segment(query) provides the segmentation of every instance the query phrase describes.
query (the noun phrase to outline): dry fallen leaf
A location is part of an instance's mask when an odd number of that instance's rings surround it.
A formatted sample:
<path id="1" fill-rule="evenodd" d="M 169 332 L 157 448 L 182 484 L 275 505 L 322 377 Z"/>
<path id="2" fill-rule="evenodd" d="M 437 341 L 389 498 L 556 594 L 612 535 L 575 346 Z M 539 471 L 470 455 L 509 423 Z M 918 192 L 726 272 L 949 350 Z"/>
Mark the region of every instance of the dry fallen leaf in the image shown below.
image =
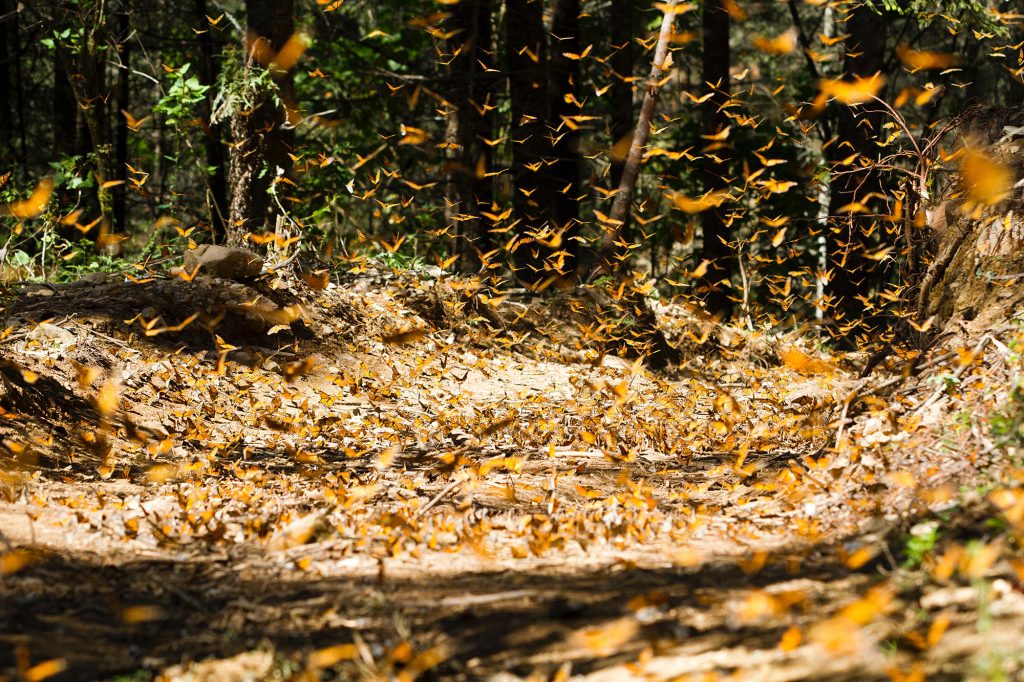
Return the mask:
<path id="1" fill-rule="evenodd" d="M 321 525 L 324 517 L 322 513 L 311 513 L 290 523 L 273 534 L 267 542 L 268 549 L 276 551 L 284 550 L 299 546 L 307 543 Z"/>

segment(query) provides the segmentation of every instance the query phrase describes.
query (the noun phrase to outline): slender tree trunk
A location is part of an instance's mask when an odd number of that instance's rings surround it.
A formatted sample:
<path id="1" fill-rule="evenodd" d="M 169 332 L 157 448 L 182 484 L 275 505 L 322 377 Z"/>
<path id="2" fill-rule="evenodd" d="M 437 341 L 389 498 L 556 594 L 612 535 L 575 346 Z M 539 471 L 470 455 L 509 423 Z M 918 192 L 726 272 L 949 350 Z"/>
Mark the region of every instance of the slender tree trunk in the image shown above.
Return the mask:
<path id="1" fill-rule="evenodd" d="M 276 104 L 270 93 L 261 95 L 260 101 L 250 110 L 235 112 L 231 119 L 231 132 L 234 139 L 229 180 L 232 190 L 229 241 L 239 242 L 245 232 L 262 229 L 272 222 L 278 210 L 269 193 L 271 185 L 279 173 L 287 172 L 291 167 L 289 135 L 285 129 L 286 115 L 284 107 Z M 257 57 L 262 56 L 264 61 L 271 61 L 294 33 L 294 0 L 247 0 L 247 69 L 267 68 L 267 64 L 260 64 Z M 277 71 L 272 75 L 282 102 L 291 102 L 291 79 L 288 73 Z"/>
<path id="2" fill-rule="evenodd" d="M 479 253 L 490 250 L 492 241 L 486 224 L 480 215 L 480 206 L 489 206 L 493 199 L 490 178 L 486 176 L 491 164 L 490 147 L 482 141 L 491 136 L 493 98 L 490 91 L 490 81 L 482 66 L 492 62 L 491 0 L 462 0 L 452 8 L 451 31 L 458 31 L 449 42 L 450 53 L 454 55 L 448 67 L 451 84 L 449 98 L 453 108 L 447 123 L 448 142 L 446 166 L 447 188 L 446 219 L 455 231 L 454 248 L 460 255 L 460 265 L 467 272 L 476 271 L 480 265 Z"/>
<path id="3" fill-rule="evenodd" d="M 25 93 L 25 79 L 22 67 L 21 7 L 19 3 L 14 19 L 12 50 L 15 78 L 16 107 L 18 126 L 18 137 L 20 149 L 20 161 L 27 174 L 27 168 L 29 153 L 27 142 L 27 131 Z"/>
<path id="4" fill-rule="evenodd" d="M 618 245 L 621 240 L 621 231 L 630 210 L 643 156 L 643 151 L 648 139 L 662 81 L 668 66 L 669 52 L 669 40 L 674 22 L 678 0 L 668 0 L 664 5 L 664 13 L 644 98 L 634 132 L 631 145 L 623 167 L 621 180 L 609 214 L 609 224 L 604 226 L 606 230 L 597 265 L 591 273 L 591 277 L 602 270 L 612 273 L 618 272 L 627 252 Z M 636 317 L 636 336 L 643 338 L 648 360 L 652 367 L 660 369 L 678 361 L 678 350 L 669 345 L 658 324 L 657 317 L 646 298 L 636 289 L 631 287 L 630 293 L 623 297 L 623 306 L 625 314 Z"/>
<path id="5" fill-rule="evenodd" d="M 631 134 L 635 120 L 634 109 L 634 90 L 632 78 L 636 60 L 634 44 L 635 16 L 634 5 L 636 0 L 612 0 L 610 12 L 612 49 L 615 50 L 610 62 L 613 73 L 613 79 L 610 91 L 611 115 L 610 131 L 612 145 L 616 144 Z M 621 180 L 625 162 L 624 158 L 613 159 L 610 172 L 611 186 L 617 187 Z M 622 233 L 624 238 L 628 240 L 628 217 L 627 222 L 623 227 Z"/>
<path id="6" fill-rule="evenodd" d="M 494 202 L 493 180 L 487 174 L 491 169 L 493 158 L 493 147 L 483 141 L 494 137 L 494 118 L 492 114 L 497 105 L 494 85 L 496 81 L 492 74 L 487 74 L 484 65 L 495 67 L 494 37 L 492 27 L 493 0 L 478 0 L 479 6 L 476 13 L 476 66 L 482 70 L 473 80 L 471 95 L 472 112 L 477 118 L 475 126 L 476 134 L 472 141 L 474 153 L 470 160 L 474 169 L 475 193 L 478 206 L 488 207 Z M 494 240 L 489 231 L 489 225 L 480 218 L 473 226 L 473 236 L 480 251 L 487 252 L 493 249 Z M 467 270 L 476 268 L 476 251 L 467 251 L 469 261 L 462 264 Z"/>
<path id="7" fill-rule="evenodd" d="M 115 231 L 128 233 L 127 192 L 128 173 L 127 166 L 129 161 L 128 144 L 128 136 L 129 130 L 127 118 L 120 112 L 131 112 L 130 87 L 130 65 L 131 51 L 129 42 L 130 32 L 130 15 L 126 10 L 117 14 L 118 24 L 117 48 L 120 58 L 121 66 L 118 71 L 117 90 L 117 111 L 114 116 L 116 122 L 114 178 L 123 183 L 115 189 L 113 199 L 113 216 Z"/>
<path id="8" fill-rule="evenodd" d="M 623 227 L 629 214 L 640 170 L 644 148 L 648 139 L 660 90 L 660 84 L 665 74 L 665 66 L 669 56 L 669 39 L 674 21 L 677 1 L 673 0 L 665 3 L 664 15 L 642 106 L 634 131 L 630 148 L 624 163 L 621 179 L 609 215 L 609 223 L 606 227 L 597 264 L 592 275 L 600 271 L 617 272 L 627 252 L 621 245 Z"/>
<path id="9" fill-rule="evenodd" d="M 730 16 L 722 0 L 705 0 L 703 7 L 703 30 L 702 79 L 712 96 L 702 103 L 702 129 L 705 145 L 700 162 L 700 172 L 705 192 L 720 192 L 728 189 L 728 159 L 729 149 L 726 142 L 711 139 L 729 126 L 723 107 L 729 98 L 730 38 Z M 700 213 L 703 238 L 701 257 L 708 262 L 706 272 L 701 278 L 696 291 L 703 299 L 708 312 L 726 320 L 731 316 L 733 304 L 727 284 L 733 271 L 733 254 L 728 245 L 729 231 L 724 219 L 725 207 L 713 206 Z"/>
<path id="10" fill-rule="evenodd" d="M 96 196 L 104 228 L 109 229 L 113 221 L 113 196 L 111 190 L 102 186 L 112 178 L 111 157 L 112 151 L 108 136 L 107 107 L 107 99 L 104 64 L 99 54 L 95 32 L 86 38 L 85 43 L 78 51 L 78 73 L 71 79 L 72 87 L 75 92 L 80 114 L 84 121 L 90 140 L 89 150 L 93 156 L 93 165 L 97 182 Z"/>
<path id="11" fill-rule="evenodd" d="M 14 81 L 14 60 L 17 59 L 18 51 L 14 41 L 13 16 L 8 16 L 17 9 L 14 0 L 0 0 L 0 17 L 7 17 L 0 19 L 0 92 L 6 93 L 0 100 L 0 159 L 3 159 L 0 173 L 9 172 L 15 157 L 14 143 L 16 131 L 15 120 L 15 98 L 10 96 L 15 87 L 20 88 L 21 84 Z"/>
<path id="12" fill-rule="evenodd" d="M 0 93 L 4 103 L 0 105 L 0 132 L 3 136 L 0 146 L 6 164 L 5 171 L 15 170 L 26 171 L 28 156 L 25 90 L 26 85 L 22 70 L 22 34 L 21 14 L 25 6 L 15 0 L 3 0 L 0 4 L 0 16 L 5 17 L 0 24 Z"/>
<path id="13" fill-rule="evenodd" d="M 52 142 L 51 155 L 55 161 L 87 153 L 87 134 L 78 114 L 78 108 L 64 60 L 56 59 L 53 65 L 53 74 L 51 112 Z M 81 233 L 69 226 L 61 228 L 61 235 L 70 240 L 74 240 L 80 237 Z M 58 192 L 60 204 L 70 200 L 76 192 L 62 187 Z"/>
<path id="14" fill-rule="evenodd" d="M 513 256 L 517 276 L 522 282 L 533 285 L 542 282 L 547 275 L 546 248 L 535 239 L 548 225 L 549 192 L 542 182 L 546 151 L 551 150 L 544 133 L 546 94 L 545 88 L 546 40 L 543 21 L 543 4 L 541 0 L 506 0 L 506 42 L 511 120 L 510 131 L 512 150 L 513 206 L 516 214 L 518 241 Z"/>
<path id="15" fill-rule="evenodd" d="M 870 165 L 864 168 L 863 161 L 876 161 L 879 157 L 878 136 L 883 119 L 882 109 L 878 105 L 866 104 L 853 106 L 837 103 L 836 138 L 828 150 L 832 165 L 830 207 L 831 224 L 826 236 L 829 269 L 826 291 L 831 298 L 833 318 L 840 325 L 853 318 L 861 318 L 865 311 L 863 299 L 870 293 L 875 262 L 864 257 L 865 236 L 871 229 L 871 220 L 844 208 L 853 204 L 869 200 L 867 195 L 879 192 L 881 185 L 880 174 Z M 870 77 L 884 68 L 887 19 L 865 4 L 858 4 L 846 18 L 844 71 L 847 78 Z M 850 158 L 856 153 L 858 157 L 851 163 L 844 164 L 839 161 Z"/>
<path id="16" fill-rule="evenodd" d="M 109 126 L 105 107 L 110 94 L 106 90 L 105 64 L 101 54 L 98 38 L 107 28 L 107 18 L 105 14 L 100 14 L 91 18 L 74 53 L 68 47 L 58 44 L 56 51 L 60 66 L 66 74 L 73 96 L 73 102 L 55 102 L 55 106 L 76 106 L 79 125 L 87 132 L 88 144 L 85 150 L 92 155 L 92 165 L 95 177 L 98 181 L 95 196 L 103 230 L 109 231 L 113 223 L 113 196 L 110 188 L 106 188 L 102 185 L 113 178 L 112 159 L 112 147 L 109 141 Z"/>
<path id="17" fill-rule="evenodd" d="M 68 73 L 62 61 L 58 59 L 53 66 L 53 108 L 52 112 L 53 136 L 53 158 L 58 159 L 75 155 L 81 151 L 82 143 L 79 127 L 78 106 Z"/>
<path id="18" fill-rule="evenodd" d="M 562 237 L 556 251 L 561 252 L 553 264 L 558 266 L 559 274 L 575 272 L 578 241 L 572 238 L 579 232 L 579 206 L 581 159 L 580 152 L 580 133 L 578 127 L 570 118 L 581 114 L 579 95 L 581 39 L 579 18 L 581 11 L 580 0 L 554 0 L 551 34 L 549 105 L 550 120 L 548 126 L 554 139 L 552 146 L 553 164 L 547 168 L 546 179 L 551 199 L 550 219 L 552 229 Z"/>
<path id="19" fill-rule="evenodd" d="M 88 133 L 83 118 L 79 113 L 74 91 L 71 84 L 70 75 L 66 67 L 66 60 L 58 58 L 54 62 L 53 73 L 54 77 L 52 89 L 51 115 L 52 131 L 52 152 L 55 159 L 88 153 Z"/>
<path id="20" fill-rule="evenodd" d="M 227 235 L 226 219 L 229 209 L 227 179 L 227 156 L 222 137 L 222 126 L 211 122 L 215 89 L 219 74 L 219 67 L 215 57 L 216 47 L 210 31 L 204 31 L 198 35 L 201 59 L 199 75 L 203 84 L 210 86 L 201 110 L 201 114 L 204 124 L 204 142 L 206 165 L 213 171 L 206 177 L 207 187 L 207 204 L 213 242 L 220 243 L 226 241 Z M 206 0 L 195 0 L 195 17 L 198 22 L 205 22 L 209 13 Z"/>

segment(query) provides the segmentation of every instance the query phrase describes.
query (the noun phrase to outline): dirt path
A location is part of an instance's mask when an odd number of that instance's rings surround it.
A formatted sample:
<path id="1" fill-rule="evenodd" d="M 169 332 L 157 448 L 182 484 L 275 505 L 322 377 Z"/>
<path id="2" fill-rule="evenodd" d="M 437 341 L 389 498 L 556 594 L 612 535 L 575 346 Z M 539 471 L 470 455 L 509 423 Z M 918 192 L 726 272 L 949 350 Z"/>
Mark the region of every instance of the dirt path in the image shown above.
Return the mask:
<path id="1" fill-rule="evenodd" d="M 0 520 L 0 679 L 302 679 L 384 677 L 454 679 L 850 679 L 983 679 L 988 666 L 1016 669 L 1024 620 L 1021 583 L 1000 554 L 981 570 L 939 580 L 904 567 L 905 533 L 948 508 L 976 509 L 998 478 L 987 466 L 982 421 L 963 410 L 990 408 L 1002 399 L 979 380 L 939 399 L 923 378 L 888 382 L 898 391 L 854 409 L 840 448 L 835 448 L 836 419 L 853 389 L 872 395 L 839 358 L 793 355 L 771 367 L 755 353 L 694 361 L 686 374 L 654 374 L 612 355 L 590 362 L 538 336 L 480 325 L 447 326 L 418 317 L 394 287 L 354 286 L 320 293 L 256 292 L 224 283 L 159 281 L 141 285 L 98 280 L 58 289 L 38 288 L 11 302 L 4 350 L 1 434 L 5 448 Z M 993 372 L 983 355 L 963 379 Z M 1019 550 L 1010 536 L 999 536 L 1007 557 Z M 213 337 L 201 324 L 220 315 Z"/>

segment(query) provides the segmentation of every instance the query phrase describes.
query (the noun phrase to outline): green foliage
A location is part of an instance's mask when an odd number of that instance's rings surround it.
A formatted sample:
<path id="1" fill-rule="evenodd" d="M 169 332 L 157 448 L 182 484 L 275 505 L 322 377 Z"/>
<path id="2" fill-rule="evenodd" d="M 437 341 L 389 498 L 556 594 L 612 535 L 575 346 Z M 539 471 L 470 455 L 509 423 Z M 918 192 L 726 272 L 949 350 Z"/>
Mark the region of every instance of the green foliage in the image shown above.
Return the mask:
<path id="1" fill-rule="evenodd" d="M 996 20 L 992 7 L 984 0 L 870 0 L 871 4 L 877 9 L 898 15 L 911 17 L 926 23 L 941 18 L 952 24 L 962 24 L 982 30 L 991 31 L 1001 36 L 1008 36 L 1008 30 L 1004 24 Z"/>
<path id="2" fill-rule="evenodd" d="M 420 256 L 399 251 L 395 252 L 383 251 L 374 257 L 381 265 L 389 269 L 401 271 L 419 271 L 427 266 L 426 261 Z"/>
<path id="3" fill-rule="evenodd" d="M 1015 378 L 1006 403 L 991 417 L 990 422 L 991 433 L 997 445 L 1003 448 L 1024 448 L 1024 374 L 1018 374 Z M 1014 366 L 1020 369 L 1024 361 L 1022 344 L 1018 342 L 1011 346 L 1008 361 Z M 1018 325 L 1024 324 L 1024 322 L 1018 321 Z"/>
<path id="4" fill-rule="evenodd" d="M 174 127 L 181 126 L 195 116 L 197 105 L 205 99 L 206 94 L 210 87 L 202 84 L 198 77 L 189 73 L 191 64 L 187 63 L 169 73 L 170 86 L 165 94 L 154 107 L 153 111 L 166 117 L 167 124 Z"/>
<path id="5" fill-rule="evenodd" d="M 278 89 L 270 71 L 266 68 L 252 67 L 247 62 L 242 51 L 236 48 L 229 48 L 225 53 L 216 90 L 211 118 L 211 122 L 215 124 L 228 120 L 237 112 L 250 109 L 265 97 L 270 96 L 275 106 L 281 105 Z"/>
<path id="6" fill-rule="evenodd" d="M 1020 448 L 1024 446 L 1024 378 L 1018 377 L 1015 382 L 1006 405 L 996 414 L 991 419 L 991 430 L 999 445 L 1006 447 Z"/>
<path id="7" fill-rule="evenodd" d="M 92 189 L 95 185 L 94 176 L 89 172 L 91 161 L 90 157 L 76 155 L 61 158 L 49 163 L 54 173 L 53 177 L 55 187 L 63 187 L 70 190 Z"/>
<path id="8" fill-rule="evenodd" d="M 921 566 L 926 558 L 934 549 L 940 537 L 940 525 L 936 522 L 919 524 L 912 529 L 904 544 L 904 566 L 908 568 L 916 568 Z"/>
<path id="9" fill-rule="evenodd" d="M 70 27 L 57 31 L 53 31 L 51 36 L 41 39 L 40 43 L 49 50 L 54 50 L 59 46 L 63 46 L 75 49 L 80 43 L 84 35 L 84 31 L 83 27 L 79 26 L 74 28 Z"/>
<path id="10" fill-rule="evenodd" d="M 159 254 L 159 246 L 153 241 L 140 250 L 139 257 L 134 254 L 129 258 L 120 257 L 97 249 L 95 243 L 90 240 L 69 241 L 61 238 L 55 238 L 55 250 L 62 255 L 62 267 L 49 279 L 59 282 L 73 282 L 90 273 L 111 273 L 132 272 L 136 270 L 134 266 L 138 257 L 144 258 Z"/>

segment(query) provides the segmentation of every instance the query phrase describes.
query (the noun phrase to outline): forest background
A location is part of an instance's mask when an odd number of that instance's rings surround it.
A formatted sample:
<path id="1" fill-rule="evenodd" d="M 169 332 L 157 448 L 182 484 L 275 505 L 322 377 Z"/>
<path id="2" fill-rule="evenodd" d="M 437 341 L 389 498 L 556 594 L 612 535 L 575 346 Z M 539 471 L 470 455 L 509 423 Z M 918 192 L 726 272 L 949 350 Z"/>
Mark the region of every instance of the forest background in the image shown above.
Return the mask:
<path id="1" fill-rule="evenodd" d="M 113 1 L 4 4 L 0 69 L 3 191 L 8 202 L 26 198 L 38 185 L 32 222 L 11 221 L 1 254 L 7 276 L 64 277 L 131 262 L 159 266 L 177 242 L 231 242 L 305 253 L 326 268 L 351 267 L 366 255 L 477 274 L 494 297 L 515 281 L 539 290 L 620 274 L 636 292 L 698 301 L 709 314 L 772 326 L 815 318 L 847 340 L 866 318 L 871 342 L 901 314 L 920 324 L 930 315 L 903 306 L 927 279 L 935 241 L 925 227 L 960 165 L 973 169 L 971 202 L 984 206 L 1005 199 L 1007 173 L 983 151 L 959 154 L 949 136 L 962 115 L 981 103 L 1011 106 L 1022 101 L 1020 20 L 1007 3 L 955 0 L 948 2 L 708 2 L 704 4 L 615 2 L 338 2 L 156 3 L 145 7 Z M 659 94 L 635 189 L 620 186 L 644 94 Z M 648 77 L 664 11 L 674 15 L 667 59 Z"/>
<path id="2" fill-rule="evenodd" d="M 0 0 L 0 680 L 87 679 L 635 679 L 1022 679 L 1024 617 L 1024 12 L 1012 0 L 400 0 L 47 0 Z"/>

